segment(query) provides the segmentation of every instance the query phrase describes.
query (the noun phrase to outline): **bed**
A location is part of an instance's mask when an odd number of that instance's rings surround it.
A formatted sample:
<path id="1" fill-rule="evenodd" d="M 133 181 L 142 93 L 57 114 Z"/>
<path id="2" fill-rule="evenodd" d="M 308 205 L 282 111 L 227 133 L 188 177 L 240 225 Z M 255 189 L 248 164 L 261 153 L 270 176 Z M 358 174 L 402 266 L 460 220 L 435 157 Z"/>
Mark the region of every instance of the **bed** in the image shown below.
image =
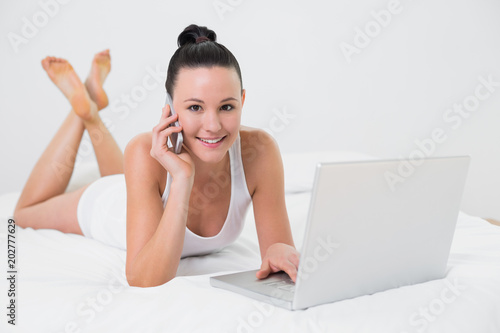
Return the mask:
<path id="1" fill-rule="evenodd" d="M 245 229 L 237 241 L 220 252 L 205 256 L 185 258 L 181 261 L 176 278 L 161 286 L 149 288 L 128 287 L 125 277 L 125 252 L 79 235 L 65 234 L 55 230 L 16 229 L 16 326 L 7 324 L 9 279 L 7 263 L 8 222 L 20 192 L 12 192 L 0 196 L 0 248 L 4 275 L 0 280 L 2 312 L 0 331 L 9 332 L 250 332 L 382 332 L 406 333 L 421 332 L 479 333 L 500 332 L 500 228 L 480 218 L 460 212 L 449 259 L 446 278 L 310 308 L 302 311 L 289 311 L 209 286 L 209 276 L 259 268 L 260 259 L 252 209 L 247 213 Z M 371 159 L 369 155 L 353 152 L 312 152 L 283 155 L 286 181 L 286 201 L 295 242 L 300 250 L 310 198 L 315 161 L 341 161 Z M 68 190 L 76 188 L 97 177 L 97 166 L 89 161 L 77 166 Z"/>

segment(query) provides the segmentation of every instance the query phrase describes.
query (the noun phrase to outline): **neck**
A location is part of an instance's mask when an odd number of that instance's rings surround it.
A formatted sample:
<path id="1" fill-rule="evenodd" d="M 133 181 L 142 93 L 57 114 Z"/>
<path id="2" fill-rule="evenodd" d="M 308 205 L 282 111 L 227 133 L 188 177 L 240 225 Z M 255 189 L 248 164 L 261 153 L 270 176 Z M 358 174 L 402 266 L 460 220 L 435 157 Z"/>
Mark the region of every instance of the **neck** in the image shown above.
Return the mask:
<path id="1" fill-rule="evenodd" d="M 229 150 L 222 159 L 222 160 L 216 163 L 207 163 L 202 161 L 195 156 L 193 159 L 195 166 L 195 184 L 203 184 L 208 182 L 214 177 L 222 174 L 226 174 L 230 175 L 230 161 Z"/>

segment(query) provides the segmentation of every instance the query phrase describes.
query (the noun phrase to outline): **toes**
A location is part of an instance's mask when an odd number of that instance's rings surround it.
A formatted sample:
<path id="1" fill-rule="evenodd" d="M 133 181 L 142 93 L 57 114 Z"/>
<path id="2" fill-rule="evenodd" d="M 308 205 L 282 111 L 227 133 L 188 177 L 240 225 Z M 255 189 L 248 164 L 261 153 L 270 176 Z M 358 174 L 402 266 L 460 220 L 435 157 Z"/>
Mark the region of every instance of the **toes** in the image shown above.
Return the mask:
<path id="1" fill-rule="evenodd" d="M 109 48 L 105 50 L 100 52 L 96 54 L 96 57 L 101 59 L 105 58 L 109 58 L 110 56 Z"/>
<path id="2" fill-rule="evenodd" d="M 48 56 L 41 61 L 42 67 L 46 70 L 48 70 L 49 69 L 51 64 L 54 63 L 56 58 L 51 56 Z"/>

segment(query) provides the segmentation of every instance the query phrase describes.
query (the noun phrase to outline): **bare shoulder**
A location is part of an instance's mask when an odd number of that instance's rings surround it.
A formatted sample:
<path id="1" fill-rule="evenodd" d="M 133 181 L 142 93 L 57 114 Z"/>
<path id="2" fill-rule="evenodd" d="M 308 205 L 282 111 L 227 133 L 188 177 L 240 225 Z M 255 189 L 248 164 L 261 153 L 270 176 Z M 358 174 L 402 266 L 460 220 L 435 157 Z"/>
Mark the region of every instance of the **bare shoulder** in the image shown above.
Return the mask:
<path id="1" fill-rule="evenodd" d="M 125 163 L 124 171 L 126 179 L 140 179 L 155 187 L 162 183 L 163 178 L 163 174 L 166 174 L 166 171 L 158 161 L 152 157 L 150 153 L 152 145 L 152 132 L 145 132 L 137 135 L 130 140 L 125 149 L 124 154 L 124 165 Z"/>
<path id="2" fill-rule="evenodd" d="M 279 173 L 283 172 L 281 156 L 277 142 L 270 134 L 263 130 L 244 126 L 241 126 L 240 131 L 242 160 L 248 187 L 250 193 L 252 196 L 260 180 L 262 180 L 262 175 L 271 171 L 275 171 Z"/>
<path id="3" fill-rule="evenodd" d="M 151 140 L 151 132 L 145 132 L 137 135 L 130 140 L 127 145 L 124 152 L 126 156 L 125 157 L 126 159 L 128 155 L 129 162 L 133 162 L 135 166 L 138 162 L 140 164 L 144 163 L 149 164 L 150 160 L 147 156 L 148 154 L 151 159 L 150 153 L 152 141 Z"/>
<path id="4" fill-rule="evenodd" d="M 274 153 L 279 153 L 279 149 L 277 143 L 273 137 L 268 133 L 264 130 L 245 126 L 241 126 L 240 130 L 240 134 L 242 151 L 242 155 L 249 157 L 253 156 L 253 152 L 258 153 L 257 155 L 263 154 Z M 253 159 L 247 159 L 246 162 L 250 163 L 255 162 L 255 158 Z"/>

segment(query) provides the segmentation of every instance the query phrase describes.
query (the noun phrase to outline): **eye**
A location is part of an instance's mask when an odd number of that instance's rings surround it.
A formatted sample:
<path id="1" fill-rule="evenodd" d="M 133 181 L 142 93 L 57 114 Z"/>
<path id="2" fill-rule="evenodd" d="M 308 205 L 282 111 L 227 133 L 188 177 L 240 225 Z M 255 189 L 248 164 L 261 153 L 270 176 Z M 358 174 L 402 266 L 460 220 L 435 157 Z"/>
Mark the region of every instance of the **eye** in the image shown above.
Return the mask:
<path id="1" fill-rule="evenodd" d="M 189 107 L 190 110 L 196 112 L 200 111 L 201 110 L 201 106 L 199 105 L 193 105 Z"/>
<path id="2" fill-rule="evenodd" d="M 221 108 L 221 110 L 226 111 L 230 111 L 235 108 L 231 105 L 227 104 L 225 106 L 224 104 Z"/>

